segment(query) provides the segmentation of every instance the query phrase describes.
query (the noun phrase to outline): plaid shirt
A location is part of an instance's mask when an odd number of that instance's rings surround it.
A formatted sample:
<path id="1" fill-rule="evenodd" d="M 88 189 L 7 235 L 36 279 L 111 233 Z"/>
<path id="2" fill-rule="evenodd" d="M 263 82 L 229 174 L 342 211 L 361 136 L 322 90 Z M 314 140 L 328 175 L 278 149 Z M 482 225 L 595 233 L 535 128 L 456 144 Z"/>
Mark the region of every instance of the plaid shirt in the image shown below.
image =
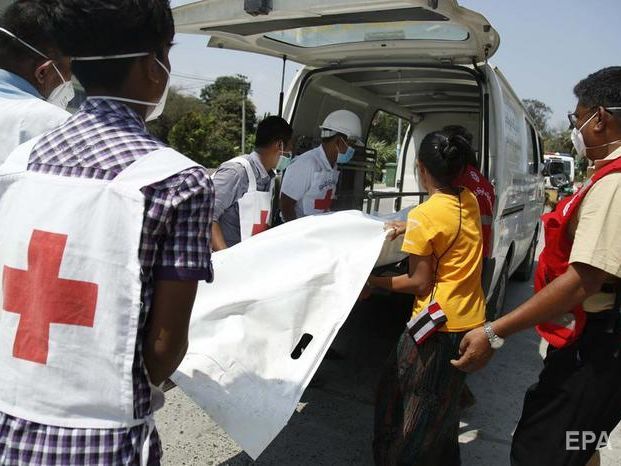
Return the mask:
<path id="1" fill-rule="evenodd" d="M 140 420 L 151 413 L 151 392 L 144 364 L 142 349 L 146 319 L 151 306 L 155 279 L 180 280 L 213 280 L 210 251 L 210 235 L 213 211 L 214 191 L 212 182 L 203 168 L 193 168 L 143 189 L 145 200 L 145 211 L 139 256 L 142 269 L 142 301 L 144 305 L 140 316 L 133 368 L 134 402 L 134 417 Z M 98 99 L 88 99 L 80 110 L 63 125 L 45 136 L 38 142 L 30 158 L 28 170 L 63 176 L 111 180 L 137 159 L 165 146 L 148 133 L 141 118 L 127 106 L 114 101 Z M 138 463 L 144 426 L 124 429 L 72 429 L 36 424 L 0 412 L 0 464 L 5 465 L 129 465 Z M 156 431 L 151 437 L 150 463 L 158 464 L 161 454 L 159 438 Z"/>

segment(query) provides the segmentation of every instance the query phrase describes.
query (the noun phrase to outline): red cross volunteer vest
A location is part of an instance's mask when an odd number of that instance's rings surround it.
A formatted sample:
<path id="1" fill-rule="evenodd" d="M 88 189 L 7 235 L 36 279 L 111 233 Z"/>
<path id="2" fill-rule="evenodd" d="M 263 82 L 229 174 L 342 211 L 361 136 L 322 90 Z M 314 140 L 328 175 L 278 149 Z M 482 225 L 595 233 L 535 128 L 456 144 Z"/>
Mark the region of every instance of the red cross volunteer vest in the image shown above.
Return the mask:
<path id="1" fill-rule="evenodd" d="M 275 183 L 272 179 L 268 192 L 257 191 L 257 180 L 249 160 L 243 157 L 236 157 L 230 161 L 236 163 L 244 167 L 248 178 L 248 191 L 238 200 L 241 240 L 245 241 L 251 237 L 263 232 L 269 229 L 271 222 L 272 199 L 274 194 Z"/>
<path id="2" fill-rule="evenodd" d="M 139 250 L 145 203 L 141 188 L 163 180 L 197 165 L 171 149 L 158 150 L 137 160 L 111 181 L 65 177 L 27 171 L 28 160 L 36 141 L 31 141 L 17 148 L 0 168 L 0 271 L 2 278 L 0 302 L 0 411 L 37 423 L 70 428 L 122 428 L 151 423 L 150 419 L 134 419 L 132 369 L 140 311 L 142 307 Z"/>
<path id="3" fill-rule="evenodd" d="M 545 247 L 540 256 L 538 265 L 535 275 L 535 291 L 538 292 L 558 277 L 567 271 L 573 243 L 568 234 L 571 219 L 578 210 L 586 195 L 596 182 L 611 173 L 621 171 L 621 157 L 599 169 L 574 196 L 562 200 L 557 206 L 555 211 L 545 214 L 542 218 L 545 231 Z M 571 314 L 537 326 L 538 333 L 554 347 L 561 348 L 575 342 L 583 332 L 586 322 L 586 313 L 581 305 L 571 311 Z"/>

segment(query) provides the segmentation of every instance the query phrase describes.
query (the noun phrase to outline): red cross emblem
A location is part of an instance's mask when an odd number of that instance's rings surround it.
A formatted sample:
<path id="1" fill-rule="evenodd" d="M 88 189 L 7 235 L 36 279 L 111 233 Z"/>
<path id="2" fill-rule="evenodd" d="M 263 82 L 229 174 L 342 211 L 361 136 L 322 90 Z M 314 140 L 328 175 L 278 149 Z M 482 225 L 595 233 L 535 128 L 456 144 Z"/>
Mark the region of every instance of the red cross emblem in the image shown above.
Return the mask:
<path id="1" fill-rule="evenodd" d="M 265 231 L 269 228 L 267 221 L 268 219 L 269 211 L 266 211 L 262 210 L 260 214 L 260 223 L 258 224 L 253 225 L 252 234 L 252 236 L 256 235 Z"/>
<path id="2" fill-rule="evenodd" d="M 58 278 L 68 236 L 35 230 L 34 229 L 28 249 L 28 270 L 19 270 L 4 265 L 3 278 L 4 310 L 21 315 L 13 348 L 13 357 L 46 365 L 48 356 L 50 324 L 75 325 L 89 327 L 93 327 L 98 291 L 98 284 Z"/>
<path id="3" fill-rule="evenodd" d="M 332 200 L 333 190 L 331 189 L 327 191 L 326 196 L 324 199 L 319 199 L 315 200 L 315 209 L 317 210 L 321 210 L 324 212 L 329 212 L 332 206 L 333 198 Z"/>

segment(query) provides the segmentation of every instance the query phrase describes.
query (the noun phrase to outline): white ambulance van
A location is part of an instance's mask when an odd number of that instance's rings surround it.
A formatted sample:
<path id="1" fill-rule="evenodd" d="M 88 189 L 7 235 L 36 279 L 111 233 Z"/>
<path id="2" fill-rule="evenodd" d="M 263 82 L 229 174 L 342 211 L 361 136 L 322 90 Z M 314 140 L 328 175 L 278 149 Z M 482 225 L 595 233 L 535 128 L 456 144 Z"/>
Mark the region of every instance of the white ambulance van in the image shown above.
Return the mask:
<path id="1" fill-rule="evenodd" d="M 338 208 L 356 208 L 374 212 L 396 211 L 425 199 L 414 173 L 417 149 L 425 135 L 448 125 L 462 125 L 473 134 L 481 170 L 494 184 L 497 196 L 494 224 L 493 253 L 488 269 L 487 289 L 491 318 L 502 309 L 509 277 L 529 280 L 533 265 L 545 195 L 541 171 L 543 159 L 541 139 L 519 99 L 502 73 L 488 62 L 500 45 L 499 34 L 482 15 L 459 6 L 456 0 L 203 0 L 174 9 L 177 32 L 207 35 L 209 47 L 252 52 L 294 61 L 303 65 L 285 97 L 281 93 L 281 113 L 294 127 L 299 153 L 319 143 L 319 125 L 331 111 L 347 108 L 359 115 L 367 132 L 379 111 L 396 116 L 405 121 L 407 130 L 399 159 L 396 189 L 375 189 L 375 155 L 372 150 L 361 151 L 351 163 L 343 169 L 339 189 Z"/>

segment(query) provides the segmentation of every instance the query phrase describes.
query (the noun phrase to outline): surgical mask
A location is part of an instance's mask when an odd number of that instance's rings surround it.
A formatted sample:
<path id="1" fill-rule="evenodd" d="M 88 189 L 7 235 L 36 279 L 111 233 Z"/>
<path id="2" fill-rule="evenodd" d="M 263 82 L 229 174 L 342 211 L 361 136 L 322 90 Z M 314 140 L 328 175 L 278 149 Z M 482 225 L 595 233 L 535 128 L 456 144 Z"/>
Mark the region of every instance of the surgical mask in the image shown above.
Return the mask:
<path id="1" fill-rule="evenodd" d="M 339 152 L 337 160 L 338 165 L 339 164 L 346 164 L 350 162 L 354 156 L 355 154 L 355 149 L 352 147 L 348 145 L 343 141 L 347 146 L 347 149 L 345 153 L 343 153 Z"/>
<path id="2" fill-rule="evenodd" d="M 292 160 L 292 153 L 290 152 L 285 152 L 284 149 L 284 145 L 281 145 L 281 149 L 280 150 L 281 154 L 279 160 L 279 161 L 276 167 L 276 171 L 280 171 L 281 172 L 283 171 L 291 164 Z"/>
<path id="3" fill-rule="evenodd" d="M 16 40 L 21 44 L 43 58 L 50 61 L 55 70 L 61 79 L 62 83 L 54 89 L 52 91 L 46 100 L 50 103 L 64 109 L 66 109 L 70 101 L 75 97 L 75 93 L 72 81 L 66 81 L 52 60 L 46 55 L 30 44 L 23 40 L 4 28 L 0 27 L 0 32 L 1 32 Z"/>
<path id="4" fill-rule="evenodd" d="M 151 102 L 115 96 L 89 96 L 92 98 L 107 99 L 147 106 L 149 107 L 145 117 L 145 121 L 148 122 L 158 119 L 162 114 L 165 108 L 170 86 L 170 72 L 162 62 L 156 58 L 157 63 L 163 68 L 167 75 L 167 82 L 163 93 L 158 102 Z M 147 52 L 135 53 L 115 55 L 105 56 L 79 57 L 72 58 L 73 61 L 95 61 L 116 59 L 136 58 L 151 55 Z"/>
<path id="5" fill-rule="evenodd" d="M 579 158 L 584 158 L 586 155 L 587 147 L 585 143 L 584 138 L 582 134 L 582 131 L 587 124 L 597 115 L 597 111 L 579 128 L 574 127 L 571 134 L 571 139 L 575 149 Z"/>
<path id="6" fill-rule="evenodd" d="M 281 155 L 279 161 L 275 170 L 281 172 L 287 169 L 290 164 L 291 164 L 292 160 L 291 156 L 288 157 L 284 155 Z"/>
<path id="7" fill-rule="evenodd" d="M 56 66 L 53 63 L 52 65 L 60 77 L 63 82 L 50 93 L 46 100 L 50 103 L 59 107 L 63 109 L 66 109 L 69 103 L 73 100 L 75 96 L 75 92 L 73 84 L 71 81 L 65 81 L 62 75 Z"/>
<path id="8" fill-rule="evenodd" d="M 582 158 L 586 157 L 587 149 L 595 149 L 617 143 L 621 141 L 621 140 L 617 140 L 612 142 L 601 145 L 595 146 L 591 146 L 587 147 L 582 134 L 582 131 L 587 124 L 597 115 L 596 111 L 579 129 L 574 127 L 571 134 L 571 139 L 578 156 L 578 158 Z M 620 110 L 620 107 L 609 107 L 608 110 Z"/>

